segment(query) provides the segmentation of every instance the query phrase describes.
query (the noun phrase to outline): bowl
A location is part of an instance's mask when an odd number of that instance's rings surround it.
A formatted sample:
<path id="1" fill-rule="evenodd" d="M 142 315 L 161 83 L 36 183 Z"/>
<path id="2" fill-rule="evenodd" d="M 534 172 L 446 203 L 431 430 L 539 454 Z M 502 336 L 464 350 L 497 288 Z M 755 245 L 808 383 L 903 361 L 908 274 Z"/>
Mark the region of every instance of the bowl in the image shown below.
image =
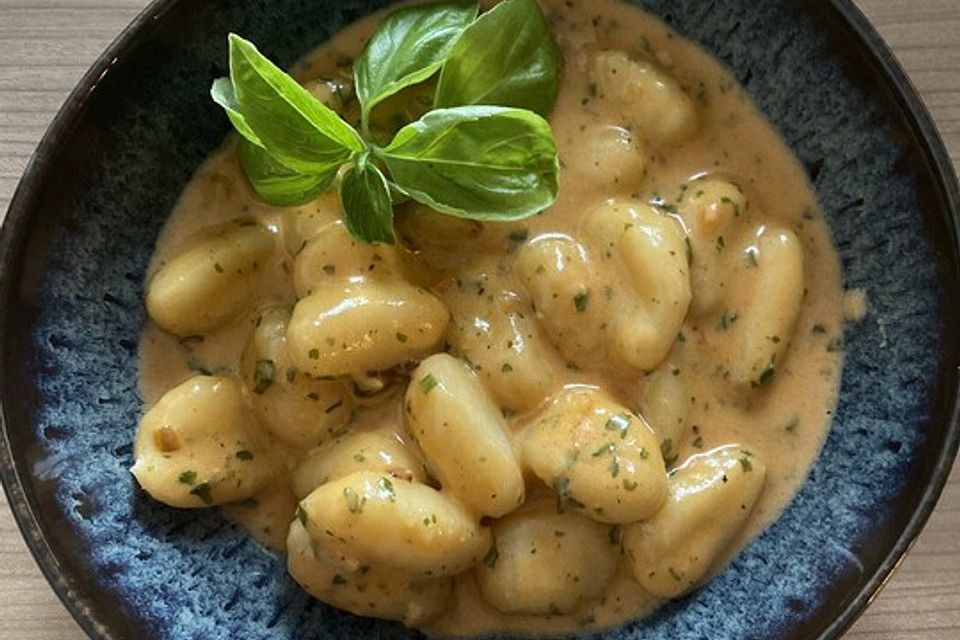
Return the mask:
<path id="1" fill-rule="evenodd" d="M 354 637 L 409 638 L 419 634 L 393 623 L 358 618 L 309 600 L 285 573 L 283 559 L 264 550 L 216 512 L 181 512 L 156 504 L 138 490 L 130 474 L 133 432 L 142 406 L 136 390 L 137 340 L 144 320 L 142 279 L 159 230 L 191 173 L 227 132 L 227 121 L 206 95 L 211 79 L 226 74 L 225 33 L 237 30 L 260 44 L 267 55 L 286 66 L 346 24 L 386 4 L 383 0 L 158 0 L 134 21 L 82 79 L 45 135 L 16 192 L 0 236 L 0 394 L 3 416 L 0 469 L 12 509 L 38 564 L 81 627 L 93 638 L 217 639 Z M 886 581 L 927 520 L 947 477 L 958 447 L 958 373 L 960 369 L 960 195 L 948 156 L 914 89 L 870 25 L 849 0 L 810 3 L 797 0 L 686 2 L 643 0 L 638 2 L 727 64 L 809 170 L 840 252 L 845 286 L 867 290 L 870 312 L 845 332 L 847 359 L 831 431 L 807 482 L 780 519 L 709 585 L 642 621 L 600 635 L 609 638 L 807 639 L 840 637 Z"/>

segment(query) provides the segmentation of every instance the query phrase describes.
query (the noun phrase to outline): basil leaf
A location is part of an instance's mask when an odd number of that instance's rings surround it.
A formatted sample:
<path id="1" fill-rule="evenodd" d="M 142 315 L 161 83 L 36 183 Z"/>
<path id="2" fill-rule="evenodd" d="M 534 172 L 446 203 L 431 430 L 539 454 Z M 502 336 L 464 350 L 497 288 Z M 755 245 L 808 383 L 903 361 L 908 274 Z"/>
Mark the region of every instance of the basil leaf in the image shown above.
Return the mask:
<path id="1" fill-rule="evenodd" d="M 324 105 L 294 80 L 259 53 L 253 44 L 232 33 L 229 37 L 230 68 L 237 110 L 271 155 L 288 168 L 307 173 L 326 173 L 333 167 L 347 162 L 354 154 L 363 150 L 364 143 L 357 133 L 333 111 Z"/>
<path id="2" fill-rule="evenodd" d="M 378 103 L 406 87 L 426 80 L 438 70 L 452 47 L 468 25 L 476 19 L 479 9 L 475 2 L 445 2 L 402 9 L 388 15 L 381 23 L 354 64 L 355 88 L 362 107 L 361 118 L 365 130 L 367 125 L 369 114 Z"/>
<path id="3" fill-rule="evenodd" d="M 297 206 L 312 201 L 321 193 L 329 188 L 337 174 L 339 166 L 335 166 L 325 172 L 314 174 L 301 173 L 285 166 L 274 158 L 264 149 L 245 139 L 240 141 L 238 152 L 240 163 L 251 186 L 258 196 L 268 204 L 281 207 Z"/>
<path id="4" fill-rule="evenodd" d="M 449 109 L 437 109 L 399 131 L 388 147 L 374 150 L 389 169 L 393 182 L 411 198 L 447 214 L 481 220 L 515 220 L 532 215 L 551 205 L 557 197 L 559 164 L 555 143 L 548 123 L 534 112 L 502 107 L 468 106 Z"/>
<path id="5" fill-rule="evenodd" d="M 393 245 L 395 241 L 393 226 L 393 210 L 389 186 L 386 179 L 380 170 L 362 156 L 358 164 L 347 171 L 341 179 L 340 194 L 343 221 L 351 235 L 367 243 L 382 242 Z"/>
<path id="6" fill-rule="evenodd" d="M 556 102 L 561 55 L 537 0 L 505 0 L 485 13 L 466 29 L 451 51 L 442 69 L 437 90 L 435 104 L 440 107 L 476 104 L 509 106 L 529 109 L 547 117 Z"/>
<path id="7" fill-rule="evenodd" d="M 262 147 L 262 143 L 246 122 L 245 118 L 240 114 L 239 109 L 231 80 L 226 77 L 215 79 L 210 92 L 211 98 L 224 109 L 231 122 L 238 133 L 257 146 Z"/>

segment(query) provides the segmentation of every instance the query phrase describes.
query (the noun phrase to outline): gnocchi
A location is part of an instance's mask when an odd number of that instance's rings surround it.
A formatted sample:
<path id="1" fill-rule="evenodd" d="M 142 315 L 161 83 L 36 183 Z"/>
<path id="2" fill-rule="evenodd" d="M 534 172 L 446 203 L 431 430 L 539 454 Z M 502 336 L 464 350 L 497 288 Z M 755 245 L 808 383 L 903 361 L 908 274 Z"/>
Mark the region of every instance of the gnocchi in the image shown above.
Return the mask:
<path id="1" fill-rule="evenodd" d="M 534 312 L 554 344 L 567 361 L 587 367 L 598 358 L 602 344 L 603 315 L 597 312 L 597 300 L 601 295 L 596 276 L 592 272 L 585 248 L 569 237 L 550 235 L 534 239 L 520 250 L 517 260 L 518 272 L 533 302 Z"/>
<path id="2" fill-rule="evenodd" d="M 326 286 L 299 301 L 294 308 L 287 333 L 288 351 L 294 366 L 300 371 L 316 377 L 339 376 L 387 369 L 436 346 L 441 340 L 449 320 L 449 312 L 440 300 L 424 290 L 399 280 Z"/>
<path id="3" fill-rule="evenodd" d="M 330 192 L 326 192 L 317 197 L 314 201 L 301 206 L 288 209 L 283 212 L 282 218 L 282 232 L 284 247 L 288 256 L 295 259 L 306 247 L 309 241 L 324 229 L 339 221 L 342 212 L 337 194 Z"/>
<path id="4" fill-rule="evenodd" d="M 804 296 L 803 255 L 799 240 L 792 231 L 780 227 L 763 225 L 755 230 L 752 237 L 746 242 L 737 256 L 736 275 L 738 285 L 725 299 L 726 307 L 717 323 L 718 333 L 728 333 L 726 344 L 717 347 L 720 362 L 733 382 L 754 387 L 763 387 L 770 383 L 782 362 L 784 353 L 794 333 Z"/>
<path id="5" fill-rule="evenodd" d="M 557 513 L 550 503 L 511 514 L 496 523 L 493 528 L 493 546 L 484 561 L 473 570 L 478 586 L 485 599 L 502 613 L 543 614 L 569 613 L 586 602 L 600 597 L 615 573 L 620 549 L 610 543 L 612 529 L 572 512 Z"/>
<path id="6" fill-rule="evenodd" d="M 400 480 L 423 482 L 427 480 L 423 465 L 396 435 L 383 431 L 364 431 L 348 435 L 341 440 L 334 440 L 315 450 L 294 469 L 292 478 L 294 494 L 301 500 L 325 483 L 344 477 L 359 471 L 370 471 L 381 472 L 392 478 Z"/>
<path id="7" fill-rule="evenodd" d="M 639 417 L 617 403 L 605 393 L 594 388 L 568 388 L 544 411 L 528 429 L 523 441 L 523 460 L 536 476 L 555 491 L 558 511 L 576 510 L 597 521 L 609 523 L 628 523 L 649 518 L 659 510 L 666 498 L 667 483 L 665 469 L 659 446 L 650 427 Z"/>
<path id="8" fill-rule="evenodd" d="M 581 178 L 589 189 L 606 194 L 615 193 L 629 193 L 635 191 L 642 183 L 648 171 L 646 152 L 636 139 L 630 126 L 593 125 L 579 130 L 575 151 L 564 157 L 564 170 L 574 173 Z"/>
<path id="9" fill-rule="evenodd" d="M 691 408 L 691 396 L 681 376 L 676 373 L 680 370 L 675 365 L 669 364 L 651 373 L 647 379 L 640 405 L 640 413 L 655 433 L 662 456 L 669 467 L 676 460 L 677 452 L 688 431 L 688 420 Z"/>
<path id="10" fill-rule="evenodd" d="M 146 306 L 151 319 L 164 329 L 179 336 L 188 336 L 206 334 L 234 320 L 247 311 L 252 291 L 274 247 L 273 237 L 267 230 L 253 222 L 238 221 L 225 224 L 207 232 L 210 238 L 196 242 L 196 246 L 179 255 L 156 271 L 147 286 Z"/>
<path id="11" fill-rule="evenodd" d="M 345 384 L 338 380 L 319 380 L 298 371 L 293 365 L 287 353 L 286 332 L 291 313 L 288 307 L 271 307 L 263 312 L 254 331 L 251 357 L 247 367 L 252 403 L 261 422 L 274 435 L 285 443 L 297 447 L 318 446 L 332 434 L 338 432 L 349 421 L 353 408 L 353 399 Z"/>
<path id="12" fill-rule="evenodd" d="M 767 467 L 758 457 L 738 446 L 728 446 L 690 458 L 671 475 L 669 498 L 665 506 L 651 519 L 624 528 L 623 544 L 636 579 L 648 592 L 666 598 L 678 597 L 698 585 L 747 519 L 763 486 Z"/>
<path id="13" fill-rule="evenodd" d="M 716 310 L 721 303 L 725 285 L 725 275 L 721 267 L 725 241 L 737 219 L 744 215 L 748 209 L 746 197 L 740 188 L 730 182 L 714 179 L 704 179 L 691 184 L 685 189 L 680 211 L 689 231 L 691 251 L 691 267 L 692 313 L 699 316 Z"/>
<path id="14" fill-rule="evenodd" d="M 618 255 L 626 270 L 631 294 L 612 315 L 607 328 L 613 352 L 630 365 L 643 370 L 652 370 L 667 356 L 686 317 L 691 300 L 690 281 L 683 234 L 675 219 L 658 213 L 648 205 L 610 201 L 591 213 L 586 222 L 586 232 L 612 255 Z"/>
<path id="15" fill-rule="evenodd" d="M 239 501 L 251 497 L 267 485 L 277 471 L 278 461 L 275 453 L 261 433 L 255 419 L 246 408 L 239 383 L 230 377 L 196 376 L 167 392 L 143 417 L 138 428 L 134 449 L 135 462 L 131 471 L 141 486 L 155 499 L 175 507 L 198 508 Z"/>
<path id="16" fill-rule="evenodd" d="M 490 400 L 469 368 L 448 354 L 438 354 L 425 359 L 414 372 L 405 397 L 404 407 L 409 432 L 418 443 L 443 487 L 474 512 L 486 516 L 502 516 L 523 503 L 525 494 L 524 480 L 500 413 Z"/>
<path id="17" fill-rule="evenodd" d="M 290 527 L 286 543 L 288 568 L 291 575 L 310 595 L 331 605 L 357 614 L 397 620 L 409 625 L 419 625 L 436 617 L 444 610 L 452 592 L 451 578 L 423 579 L 387 566 L 366 564 L 341 554 L 337 549 L 313 540 L 299 520 L 294 520 Z"/>
<path id="18" fill-rule="evenodd" d="M 412 260 L 395 247 L 380 245 L 366 245 L 351 237 L 342 222 L 338 220 L 315 232 L 294 259 L 293 272 L 294 287 L 299 298 L 305 298 L 314 292 L 332 283 L 349 282 L 361 282 L 373 278 L 386 278 L 392 276 L 402 276 L 411 270 L 406 263 Z"/>
<path id="19" fill-rule="evenodd" d="M 654 141 L 663 143 L 683 140 L 693 134 L 697 127 L 697 110 L 692 100 L 683 91 L 677 81 L 649 61 L 631 59 L 624 51 L 609 50 L 597 52 L 591 61 L 589 72 L 591 80 L 595 83 L 600 99 L 610 103 L 610 108 L 638 130 L 642 131 Z"/>
<path id="20" fill-rule="evenodd" d="M 423 576 L 437 577 L 454 575 L 471 568 L 490 548 L 490 534 L 461 505 L 428 486 L 396 479 L 384 474 L 371 471 L 359 471 L 320 486 L 300 502 L 309 535 L 315 540 L 334 545 L 362 561 L 381 564 Z"/>
<path id="21" fill-rule="evenodd" d="M 562 377 L 563 363 L 545 339 L 533 319 L 529 303 L 518 291 L 499 289 L 495 278 L 485 274 L 471 283 L 452 286 L 443 291 L 444 298 L 450 306 L 452 317 L 447 336 L 452 352 L 471 363 L 475 372 L 500 407 L 511 412 L 522 412 L 534 409 L 556 389 Z M 480 290 L 492 292 L 489 298 L 477 295 Z"/>

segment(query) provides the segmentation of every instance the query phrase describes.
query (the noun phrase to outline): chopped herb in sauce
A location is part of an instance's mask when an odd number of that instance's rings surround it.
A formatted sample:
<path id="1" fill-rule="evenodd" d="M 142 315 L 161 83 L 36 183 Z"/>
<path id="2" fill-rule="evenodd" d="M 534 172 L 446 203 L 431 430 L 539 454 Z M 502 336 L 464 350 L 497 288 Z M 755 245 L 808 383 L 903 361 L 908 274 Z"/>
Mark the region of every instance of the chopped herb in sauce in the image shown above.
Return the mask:
<path id="1" fill-rule="evenodd" d="M 605 454 L 614 452 L 616 450 L 616 446 L 612 443 L 607 443 L 592 453 L 592 457 L 598 457 Z"/>
<path id="2" fill-rule="evenodd" d="M 188 493 L 201 499 L 206 504 L 210 505 L 213 501 L 212 490 L 213 488 L 210 482 L 203 482 L 193 487 Z"/>
<path id="3" fill-rule="evenodd" d="M 197 475 L 195 471 L 188 470 L 181 473 L 178 478 L 178 482 L 182 484 L 190 485 L 194 485 L 196 480 Z"/>
<path id="4" fill-rule="evenodd" d="M 358 514 L 362 513 L 367 497 L 358 495 L 351 487 L 345 487 L 343 491 L 347 506 L 348 509 L 351 513 Z"/>
<path id="5" fill-rule="evenodd" d="M 669 465 L 676 461 L 678 457 L 678 452 L 674 451 L 674 444 L 672 438 L 666 438 L 661 443 L 661 455 L 666 465 Z"/>
<path id="6" fill-rule="evenodd" d="M 512 253 L 529 238 L 529 231 L 526 227 L 512 231 L 508 236 L 507 243 L 507 249 L 508 253 Z"/>
<path id="7" fill-rule="evenodd" d="M 427 394 L 436 387 L 439 383 L 435 376 L 434 377 L 432 373 L 428 373 L 420 379 L 419 383 L 419 387 L 422 393 Z"/>
<path id="8" fill-rule="evenodd" d="M 582 292 L 574 295 L 574 303 L 575 309 L 579 312 L 584 312 L 587 308 L 589 301 L 589 292 Z"/>
<path id="9" fill-rule="evenodd" d="M 499 552 L 495 539 L 492 545 L 483 559 L 482 564 L 489 569 L 494 569 L 499 558 Z"/>
<path id="10" fill-rule="evenodd" d="M 558 514 L 566 513 L 567 508 L 583 509 L 585 505 L 575 498 L 569 490 L 570 479 L 565 476 L 558 476 L 553 483 L 553 487 L 556 494 L 556 510 Z"/>
<path id="11" fill-rule="evenodd" d="M 235 457 L 240 460 L 245 461 L 250 461 L 254 459 L 254 455 L 251 451 L 243 449 L 245 450 L 239 450 L 235 453 Z"/>
<path id="12" fill-rule="evenodd" d="M 725 204 L 731 206 L 734 211 L 734 217 L 739 217 L 741 214 L 740 206 L 734 201 L 727 197 L 721 197 L 720 204 Z"/>
<path id="13" fill-rule="evenodd" d="M 738 319 L 740 315 L 735 311 L 725 310 L 721 315 L 718 326 L 721 330 L 729 330 Z"/>
<path id="14" fill-rule="evenodd" d="M 776 370 L 774 362 L 771 361 L 764 369 L 752 386 L 756 387 L 760 387 L 768 385 L 774 379 Z"/>
<path id="15" fill-rule="evenodd" d="M 611 477 L 615 478 L 619 475 L 620 469 L 620 464 L 618 459 L 615 455 L 608 466 L 608 470 L 610 473 Z"/>
<path id="16" fill-rule="evenodd" d="M 381 497 L 386 497 L 391 502 L 396 502 L 396 493 L 392 481 L 385 477 L 380 477 L 377 482 L 377 486 L 380 493 Z"/>
<path id="17" fill-rule="evenodd" d="M 256 362 L 254 374 L 254 385 L 252 389 L 253 393 L 258 394 L 262 394 L 275 382 L 275 365 L 273 360 L 265 359 L 260 359 Z"/>
<path id="18" fill-rule="evenodd" d="M 612 415 L 605 424 L 605 429 L 609 431 L 617 431 L 620 435 L 621 439 L 625 439 L 629 428 L 631 424 L 631 416 L 621 413 Z"/>

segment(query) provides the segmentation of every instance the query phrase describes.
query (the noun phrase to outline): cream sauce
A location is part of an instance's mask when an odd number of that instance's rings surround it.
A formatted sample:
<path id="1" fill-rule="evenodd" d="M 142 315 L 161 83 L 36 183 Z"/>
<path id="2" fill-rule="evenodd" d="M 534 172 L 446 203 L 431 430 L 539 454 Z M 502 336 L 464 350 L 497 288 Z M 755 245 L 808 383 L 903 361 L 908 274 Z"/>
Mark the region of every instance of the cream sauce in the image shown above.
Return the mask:
<path id="1" fill-rule="evenodd" d="M 837 396 L 842 360 L 840 348 L 844 311 L 838 260 L 827 228 L 801 166 L 730 74 L 706 53 L 677 35 L 656 18 L 614 0 L 543 0 L 566 60 L 558 102 L 551 119 L 562 159 L 576 156 L 583 128 L 597 123 L 617 125 L 616 115 L 604 110 L 603 102 L 592 99 L 586 64 L 590 52 L 604 47 L 652 57 L 681 84 L 697 105 L 700 121 L 698 132 L 685 142 L 668 146 L 642 145 L 648 155 L 646 176 L 622 195 L 672 202 L 681 195 L 680 186 L 695 176 L 709 174 L 738 180 L 751 203 L 747 216 L 753 221 L 774 221 L 795 231 L 803 244 L 806 291 L 795 334 L 775 379 L 761 391 L 734 392 L 702 358 L 705 345 L 723 344 L 719 329 L 710 321 L 688 319 L 683 329 L 684 344 L 677 344 L 666 361 L 676 369 L 692 398 L 687 423 L 693 426 L 678 447 L 679 459 L 723 444 L 739 442 L 768 463 L 766 486 L 747 524 L 715 568 L 719 570 L 782 511 L 806 477 L 824 439 Z M 621 570 L 603 599 L 572 614 L 542 617 L 502 615 L 483 602 L 469 573 L 459 577 L 451 609 L 427 629 L 437 635 L 469 635 L 494 631 L 531 634 L 563 633 L 603 628 L 650 613 L 660 602 L 642 591 L 623 562 Z M 281 236 L 289 231 L 290 212 L 268 207 L 252 196 L 238 165 L 233 136 L 203 164 L 185 190 L 160 237 L 150 270 L 150 275 L 183 250 L 183 243 L 198 230 L 241 216 L 253 216 Z M 258 314 L 254 312 L 201 340 L 181 340 L 148 323 L 140 342 L 140 387 L 147 407 L 173 386 L 201 370 L 239 374 L 243 354 Z M 523 228 L 530 238 L 550 232 L 578 237 L 584 213 L 614 193 L 598 194 L 586 177 L 572 170 L 562 170 L 559 201 L 544 214 L 490 231 L 505 248 L 509 233 Z M 494 255 L 461 245 L 423 283 L 442 296 L 442 286 L 455 278 L 469 279 L 479 273 L 496 274 L 496 287 L 519 289 L 505 250 Z M 383 14 L 376 14 L 348 27 L 296 66 L 294 73 L 301 81 L 337 75 L 336 63 L 357 54 Z M 229 509 L 261 541 L 278 548 L 293 515 L 281 484 L 268 489 L 259 512 L 252 503 Z M 644 375 L 607 365 L 562 372 L 564 384 L 596 384 L 613 392 L 624 404 L 637 411 L 646 381 Z M 292 259 L 285 251 L 276 250 L 252 302 L 253 309 L 296 302 L 290 276 Z M 398 393 L 375 422 L 382 427 L 384 415 L 402 433 Z M 308 452 L 287 449 L 290 467 Z M 511 416 L 510 423 L 519 432 L 527 417 Z"/>

